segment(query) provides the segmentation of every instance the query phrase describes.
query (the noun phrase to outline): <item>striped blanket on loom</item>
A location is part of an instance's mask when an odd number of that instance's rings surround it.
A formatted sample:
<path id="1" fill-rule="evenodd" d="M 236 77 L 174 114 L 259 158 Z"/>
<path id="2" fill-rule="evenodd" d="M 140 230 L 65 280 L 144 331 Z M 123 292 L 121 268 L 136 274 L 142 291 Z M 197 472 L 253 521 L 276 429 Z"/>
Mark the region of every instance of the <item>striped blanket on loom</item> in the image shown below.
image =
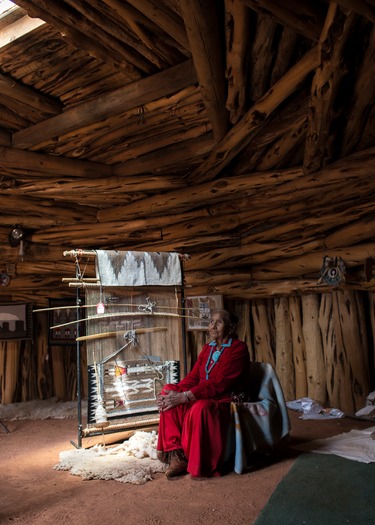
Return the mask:
<path id="1" fill-rule="evenodd" d="M 173 286 L 182 284 L 182 275 L 179 254 L 170 252 L 147 252 L 127 251 L 105 250 L 96 250 L 96 275 L 102 286 Z"/>

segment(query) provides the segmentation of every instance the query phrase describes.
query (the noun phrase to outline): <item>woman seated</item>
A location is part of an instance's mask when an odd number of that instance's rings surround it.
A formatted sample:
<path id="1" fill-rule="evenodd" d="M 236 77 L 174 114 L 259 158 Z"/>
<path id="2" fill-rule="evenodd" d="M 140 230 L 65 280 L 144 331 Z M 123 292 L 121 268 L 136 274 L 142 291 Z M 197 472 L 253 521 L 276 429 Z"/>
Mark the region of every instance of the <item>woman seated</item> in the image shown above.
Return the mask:
<path id="1" fill-rule="evenodd" d="M 218 476 L 224 473 L 227 438 L 231 415 L 230 404 L 233 399 L 248 398 L 250 359 L 247 344 L 237 338 L 230 313 L 225 310 L 218 310 L 213 312 L 208 328 L 210 342 L 205 344 L 191 372 L 177 384 L 166 384 L 157 400 L 160 417 L 158 436 L 158 459 L 168 464 L 166 475 L 169 479 L 189 472 L 192 477 L 201 477 Z"/>

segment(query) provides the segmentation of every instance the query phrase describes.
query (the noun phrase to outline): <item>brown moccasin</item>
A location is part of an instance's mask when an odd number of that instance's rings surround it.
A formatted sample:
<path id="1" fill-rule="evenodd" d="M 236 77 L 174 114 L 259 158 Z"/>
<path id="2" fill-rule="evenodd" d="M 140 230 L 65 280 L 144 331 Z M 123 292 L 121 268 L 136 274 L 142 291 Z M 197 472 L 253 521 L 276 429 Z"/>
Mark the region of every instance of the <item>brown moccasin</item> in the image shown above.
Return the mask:
<path id="1" fill-rule="evenodd" d="M 165 473 L 167 478 L 169 479 L 186 474 L 187 472 L 187 461 L 185 456 L 182 450 L 174 450 L 169 453 L 169 465 Z"/>
<path id="2" fill-rule="evenodd" d="M 169 453 L 167 452 L 162 451 L 158 450 L 157 453 L 157 459 L 163 463 L 168 464 L 169 462 Z"/>

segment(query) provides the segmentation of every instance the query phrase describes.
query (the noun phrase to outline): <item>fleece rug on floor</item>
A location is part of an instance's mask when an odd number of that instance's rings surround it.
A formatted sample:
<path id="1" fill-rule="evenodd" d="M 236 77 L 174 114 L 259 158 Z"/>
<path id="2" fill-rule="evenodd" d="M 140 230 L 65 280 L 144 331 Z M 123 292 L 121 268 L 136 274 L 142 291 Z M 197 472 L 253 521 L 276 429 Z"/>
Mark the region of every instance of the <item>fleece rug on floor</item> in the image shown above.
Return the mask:
<path id="1" fill-rule="evenodd" d="M 355 525 L 366 525 L 375 524 L 375 463 L 368 464 L 343 458 L 335 455 L 327 455 L 312 453 L 305 453 L 297 458 L 289 471 L 276 488 L 254 525 Z"/>
<path id="2" fill-rule="evenodd" d="M 58 465 L 53 466 L 55 470 L 69 471 L 71 475 L 79 476 L 85 480 L 99 479 L 104 480 L 113 480 L 125 483 L 140 485 L 152 480 L 155 473 L 165 472 L 165 465 L 158 460 L 156 451 L 157 435 L 155 431 L 150 432 L 138 431 L 131 437 L 116 447 L 105 447 L 97 445 L 90 449 L 73 449 L 60 452 Z"/>

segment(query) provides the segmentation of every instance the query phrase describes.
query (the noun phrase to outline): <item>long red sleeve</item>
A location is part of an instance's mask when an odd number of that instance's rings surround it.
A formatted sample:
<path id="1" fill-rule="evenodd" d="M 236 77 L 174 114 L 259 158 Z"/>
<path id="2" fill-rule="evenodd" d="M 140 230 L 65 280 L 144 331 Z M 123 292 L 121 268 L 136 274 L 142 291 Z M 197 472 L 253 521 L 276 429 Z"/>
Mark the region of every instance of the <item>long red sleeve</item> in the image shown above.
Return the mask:
<path id="1" fill-rule="evenodd" d="M 179 384 L 179 391 L 190 390 L 197 399 L 222 399 L 230 396 L 234 391 L 238 392 L 245 391 L 249 388 L 248 376 L 249 372 L 250 359 L 248 349 L 246 343 L 235 338 L 230 346 L 225 348 L 218 361 L 209 374 L 209 378 L 206 380 L 206 365 L 210 354 L 211 348 L 209 344 L 205 344 L 192 370 Z"/>

